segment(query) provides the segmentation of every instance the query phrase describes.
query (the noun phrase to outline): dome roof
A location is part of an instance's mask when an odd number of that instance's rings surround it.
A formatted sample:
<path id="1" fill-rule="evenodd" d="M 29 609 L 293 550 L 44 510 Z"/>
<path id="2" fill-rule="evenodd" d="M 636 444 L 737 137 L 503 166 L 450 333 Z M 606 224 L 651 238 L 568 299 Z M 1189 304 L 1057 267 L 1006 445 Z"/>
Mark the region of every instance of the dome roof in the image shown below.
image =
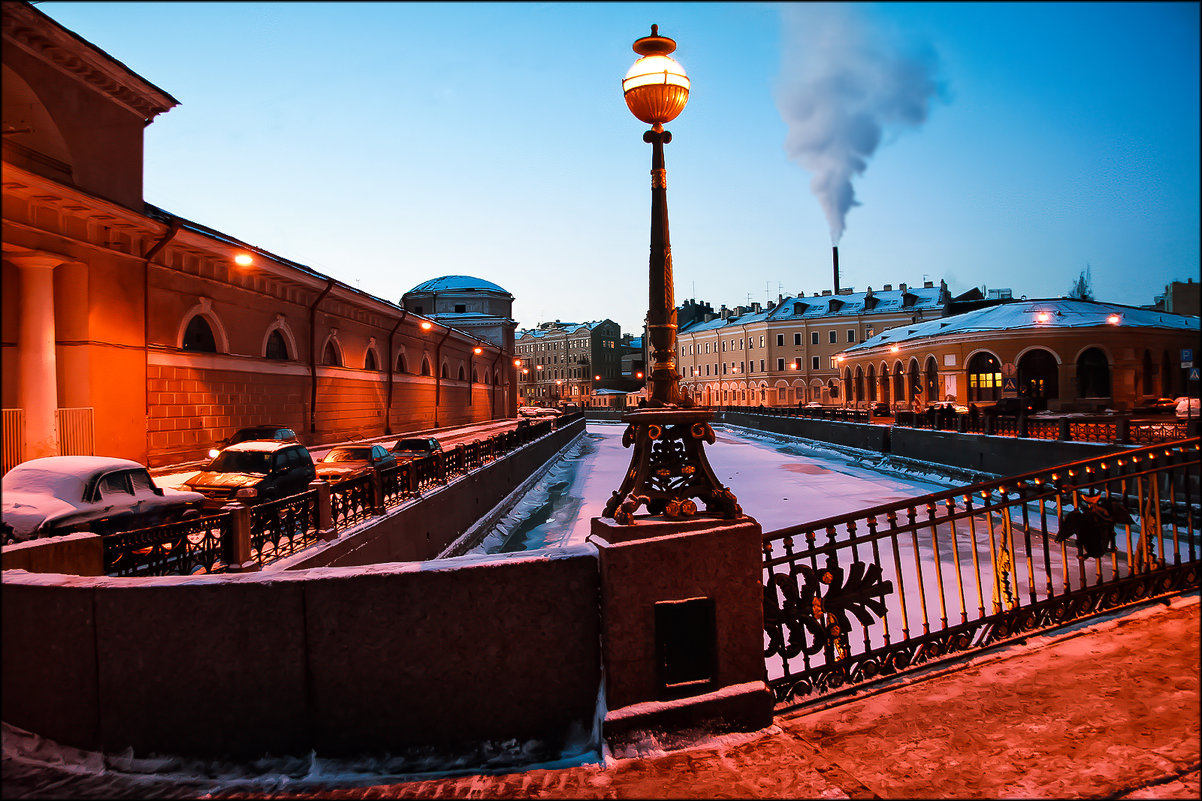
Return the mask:
<path id="1" fill-rule="evenodd" d="M 406 294 L 430 292 L 439 292 L 452 290 L 457 291 L 488 291 L 509 294 L 506 290 L 494 283 L 476 277 L 461 275 L 448 275 L 426 281 L 416 286 Z"/>

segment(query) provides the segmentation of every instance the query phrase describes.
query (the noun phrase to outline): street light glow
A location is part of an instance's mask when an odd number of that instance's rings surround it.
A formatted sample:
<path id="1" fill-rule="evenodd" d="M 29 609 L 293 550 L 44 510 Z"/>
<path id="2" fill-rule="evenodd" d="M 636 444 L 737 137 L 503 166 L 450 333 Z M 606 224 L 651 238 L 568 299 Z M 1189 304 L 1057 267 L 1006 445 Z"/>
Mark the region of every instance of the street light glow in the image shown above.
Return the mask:
<path id="1" fill-rule="evenodd" d="M 433 326 L 431 322 L 427 321 L 423 321 L 420 326 L 423 330 L 427 331 L 431 330 Z"/>
<path id="2" fill-rule="evenodd" d="M 245 253 L 237 253 L 234 258 L 234 262 L 239 266 L 246 267 L 251 265 L 254 261 L 253 257 Z"/>
<path id="3" fill-rule="evenodd" d="M 478 355 L 482 354 L 482 348 L 478 347 L 473 348 L 473 354 Z"/>

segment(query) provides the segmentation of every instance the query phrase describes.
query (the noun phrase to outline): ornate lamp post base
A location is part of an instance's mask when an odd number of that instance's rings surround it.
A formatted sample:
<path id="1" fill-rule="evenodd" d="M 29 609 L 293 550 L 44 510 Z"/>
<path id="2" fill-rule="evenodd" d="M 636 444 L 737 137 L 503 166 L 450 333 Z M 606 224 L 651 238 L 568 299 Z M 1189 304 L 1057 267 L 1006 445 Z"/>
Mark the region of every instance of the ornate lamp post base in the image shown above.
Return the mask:
<path id="1" fill-rule="evenodd" d="M 622 419 L 629 424 L 623 436 L 623 446 L 634 446 L 631 464 L 619 489 L 612 494 L 601 515 L 623 525 L 631 524 L 639 506 L 645 506 L 649 515 L 662 515 L 670 519 L 684 519 L 698 515 L 697 499 L 705 503 L 704 514 L 729 519 L 741 517 L 742 510 L 734 494 L 716 479 L 703 450 L 703 443 L 714 444 L 715 436 L 710 423 L 712 412 L 701 409 L 662 408 L 640 410 L 626 413 Z"/>

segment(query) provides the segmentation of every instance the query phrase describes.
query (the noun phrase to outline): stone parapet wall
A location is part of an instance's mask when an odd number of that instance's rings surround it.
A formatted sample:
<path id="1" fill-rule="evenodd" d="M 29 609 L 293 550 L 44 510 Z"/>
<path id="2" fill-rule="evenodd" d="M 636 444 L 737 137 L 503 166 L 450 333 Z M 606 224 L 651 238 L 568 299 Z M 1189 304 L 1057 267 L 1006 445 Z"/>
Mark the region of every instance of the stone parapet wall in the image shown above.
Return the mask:
<path id="1" fill-rule="evenodd" d="M 406 748 L 510 739 L 539 741 L 554 750 L 592 730 L 600 680 L 598 564 L 591 545 L 545 553 L 342 569 L 174 578 L 94 578 L 6 571 L 2 587 L 4 721 L 67 745 L 96 750 L 258 757 L 268 754 L 399 752 Z"/>

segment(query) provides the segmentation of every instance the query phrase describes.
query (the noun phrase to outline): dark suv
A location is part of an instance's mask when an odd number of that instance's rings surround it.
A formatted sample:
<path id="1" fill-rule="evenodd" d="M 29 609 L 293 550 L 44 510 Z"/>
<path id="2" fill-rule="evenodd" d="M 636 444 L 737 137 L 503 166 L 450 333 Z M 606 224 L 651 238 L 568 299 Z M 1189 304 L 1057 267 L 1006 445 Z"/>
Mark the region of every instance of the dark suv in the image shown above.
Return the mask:
<path id="1" fill-rule="evenodd" d="M 1026 398 L 1018 397 L 1003 397 L 991 406 L 985 407 L 984 412 L 987 416 L 995 417 L 1000 416 L 1018 416 L 1020 413 L 1030 415 L 1035 409 L 1033 402 Z"/>
<path id="2" fill-rule="evenodd" d="M 184 483 L 186 487 L 205 496 L 204 511 L 210 514 L 233 499 L 239 490 L 251 490 L 242 497 L 250 504 L 276 500 L 306 491 L 316 476 L 315 466 L 307 449 L 298 443 L 280 442 L 268 440 L 255 440 L 236 444 L 224 449 L 198 474 Z"/>

